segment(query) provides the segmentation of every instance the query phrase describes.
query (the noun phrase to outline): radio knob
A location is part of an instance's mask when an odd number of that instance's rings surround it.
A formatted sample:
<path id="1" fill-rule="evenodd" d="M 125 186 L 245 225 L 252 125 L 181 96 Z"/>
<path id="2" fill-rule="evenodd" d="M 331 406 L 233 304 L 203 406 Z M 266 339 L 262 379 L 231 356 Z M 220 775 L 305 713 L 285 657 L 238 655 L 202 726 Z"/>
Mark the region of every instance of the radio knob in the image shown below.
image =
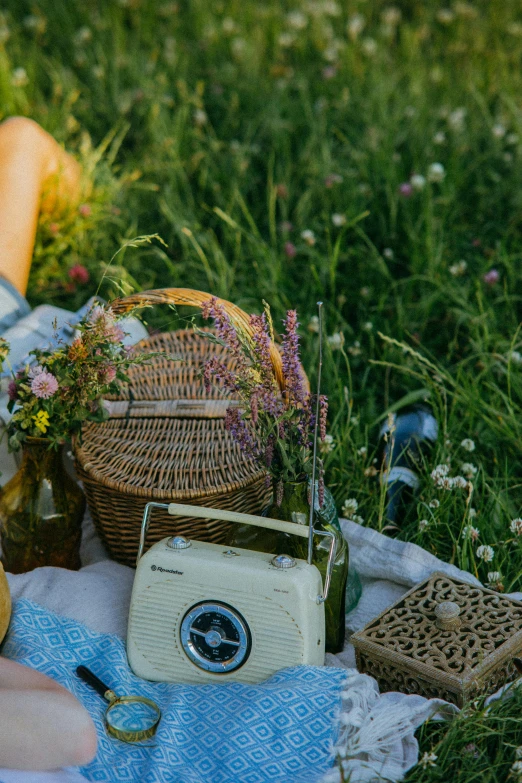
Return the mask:
<path id="1" fill-rule="evenodd" d="M 178 550 L 188 549 L 191 545 L 191 541 L 187 539 L 183 536 L 174 536 L 169 538 L 167 542 L 167 546 L 173 549 Z"/>
<path id="2" fill-rule="evenodd" d="M 286 569 L 291 568 L 296 566 L 296 562 L 295 559 L 287 555 L 281 554 L 283 555 L 278 555 L 272 558 L 271 564 L 277 568 L 282 569 Z"/>

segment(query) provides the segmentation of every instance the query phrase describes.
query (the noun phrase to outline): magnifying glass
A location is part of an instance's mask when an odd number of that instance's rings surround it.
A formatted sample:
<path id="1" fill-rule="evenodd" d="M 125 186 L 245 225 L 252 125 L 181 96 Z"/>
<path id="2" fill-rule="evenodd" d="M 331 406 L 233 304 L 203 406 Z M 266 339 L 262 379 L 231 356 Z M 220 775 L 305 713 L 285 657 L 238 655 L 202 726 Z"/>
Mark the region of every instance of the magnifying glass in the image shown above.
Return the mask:
<path id="1" fill-rule="evenodd" d="M 77 675 L 109 703 L 105 713 L 105 725 L 108 733 L 116 738 L 125 742 L 138 742 L 151 738 L 155 733 L 161 717 L 161 712 L 158 706 L 150 699 L 139 696 L 119 696 L 106 685 L 92 672 L 86 666 L 78 666 L 76 670 Z"/>

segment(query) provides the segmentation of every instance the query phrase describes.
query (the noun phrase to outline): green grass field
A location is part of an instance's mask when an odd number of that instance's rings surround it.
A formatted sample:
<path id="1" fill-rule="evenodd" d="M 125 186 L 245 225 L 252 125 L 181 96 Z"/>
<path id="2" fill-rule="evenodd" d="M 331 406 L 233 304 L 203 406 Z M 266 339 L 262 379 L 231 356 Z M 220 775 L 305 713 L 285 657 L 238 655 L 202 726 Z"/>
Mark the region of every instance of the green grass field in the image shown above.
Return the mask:
<path id="1" fill-rule="evenodd" d="M 29 294 L 32 304 L 47 301 L 74 307 L 99 288 L 108 297 L 127 290 L 171 285 L 198 288 L 230 299 L 249 311 L 260 311 L 262 298 L 270 302 L 277 323 L 289 306 L 299 309 L 305 367 L 313 379 L 318 344 L 313 319 L 317 299 L 325 301 L 328 339 L 324 384 L 331 405 L 329 427 L 334 440 L 326 459 L 328 483 L 340 505 L 354 497 L 365 525 L 383 528 L 383 501 L 372 464 L 380 422 L 404 402 L 429 398 L 441 426 L 440 441 L 425 468 L 420 496 L 401 535 L 506 592 L 522 590 L 522 524 L 512 523 L 522 515 L 522 336 L 520 332 L 522 289 L 522 11 L 517 3 L 489 0 L 448 4 L 407 0 L 394 7 L 378 0 L 312 0 L 294 4 L 273 0 L 162 2 L 155 0 L 4 0 L 0 14 L 0 119 L 16 113 L 32 116 L 78 156 L 94 185 L 77 213 L 62 221 L 41 224 Z M 513 764 L 522 741 L 521 695 L 486 712 L 478 702 L 451 724 L 425 726 L 419 733 L 422 752 L 437 756 L 410 772 L 410 781 L 522 781 Z M 441 462 L 472 480 L 472 490 L 437 488 L 429 474 Z M 128 238 L 155 233 L 165 241 L 122 250 L 107 273 L 110 258 Z M 77 263 L 87 267 L 91 281 L 80 288 L 68 273 Z M 171 327 L 175 315 L 165 310 L 150 317 L 154 328 Z M 472 453 L 460 444 L 469 440 L 475 445 Z"/>

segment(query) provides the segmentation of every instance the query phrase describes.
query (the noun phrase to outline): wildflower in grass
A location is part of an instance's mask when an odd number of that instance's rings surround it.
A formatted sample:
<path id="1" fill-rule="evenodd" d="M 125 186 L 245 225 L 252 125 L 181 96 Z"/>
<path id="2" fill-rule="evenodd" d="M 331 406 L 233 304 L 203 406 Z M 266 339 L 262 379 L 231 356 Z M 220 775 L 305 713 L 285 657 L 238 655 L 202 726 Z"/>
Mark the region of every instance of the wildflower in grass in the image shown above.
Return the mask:
<path id="1" fill-rule="evenodd" d="M 388 248 L 384 248 L 383 252 L 383 256 L 387 259 L 392 261 L 394 257 L 394 253 L 393 249 L 386 247 Z"/>
<path id="2" fill-rule="evenodd" d="M 276 196 L 282 199 L 287 199 L 289 194 L 287 186 L 283 183 L 278 183 L 275 187 Z"/>
<path id="3" fill-rule="evenodd" d="M 504 586 L 502 580 L 502 574 L 498 571 L 493 572 L 488 572 L 487 577 L 487 586 L 499 592 L 504 592 Z"/>
<path id="4" fill-rule="evenodd" d="M 294 227 L 292 223 L 288 221 L 282 221 L 279 225 L 279 229 L 281 233 L 288 233 L 292 231 Z"/>
<path id="5" fill-rule="evenodd" d="M 519 138 L 518 134 L 514 133 L 511 133 L 507 135 L 505 140 L 507 145 L 513 146 L 517 144 L 518 144 Z"/>
<path id="6" fill-rule="evenodd" d="M 436 15 L 437 20 L 442 24 L 447 25 L 451 24 L 454 20 L 455 16 L 454 12 L 448 8 L 443 8 L 438 11 Z"/>
<path id="7" fill-rule="evenodd" d="M 58 389 L 59 385 L 55 376 L 49 372 L 40 368 L 40 372 L 36 373 L 31 382 L 31 390 L 36 397 L 43 399 L 47 399 L 53 396 Z"/>
<path id="8" fill-rule="evenodd" d="M 79 205 L 78 210 L 79 214 L 83 217 L 89 217 L 92 213 L 92 209 L 90 205 L 86 203 Z"/>
<path id="9" fill-rule="evenodd" d="M 489 286 L 494 286 L 499 281 L 500 277 L 498 270 L 493 268 L 483 275 L 483 281 Z"/>
<path id="10" fill-rule="evenodd" d="M 431 478 L 437 486 L 442 480 L 446 478 L 449 472 L 449 466 L 443 463 L 438 465 L 433 469 L 431 473 Z"/>
<path id="11" fill-rule="evenodd" d="M 194 123 L 198 127 L 203 127 L 207 123 L 208 119 L 206 112 L 202 109 L 199 108 L 194 111 L 193 116 Z"/>
<path id="12" fill-rule="evenodd" d="M 362 446 L 364 447 L 360 447 L 357 451 L 357 454 L 362 457 L 364 457 L 368 454 L 367 453 L 368 450 L 366 446 Z"/>
<path id="13" fill-rule="evenodd" d="M 516 783 L 520 783 L 522 780 L 522 760 L 516 760 L 512 765 L 510 769 L 510 777 L 516 781 Z"/>
<path id="14" fill-rule="evenodd" d="M 419 530 L 420 532 L 424 532 L 428 527 L 430 523 L 428 519 L 423 519 L 419 521 Z"/>
<path id="15" fill-rule="evenodd" d="M 384 24 L 393 27 L 397 26 L 400 23 L 402 14 L 400 9 L 395 6 L 391 6 L 384 9 L 381 14 L 381 19 Z"/>
<path id="16" fill-rule="evenodd" d="M 462 489 L 468 488 L 468 481 L 462 476 L 456 476 L 449 479 L 451 489 L 455 487 Z"/>
<path id="17" fill-rule="evenodd" d="M 29 79 L 26 70 L 22 67 L 18 67 L 13 70 L 11 78 L 11 85 L 14 87 L 23 87 L 29 85 Z"/>
<path id="18" fill-rule="evenodd" d="M 466 438 L 461 441 L 460 446 L 465 450 L 469 452 L 473 452 L 475 449 L 475 445 L 474 441 L 468 438 Z"/>
<path id="19" fill-rule="evenodd" d="M 429 753 L 425 752 L 419 762 L 420 765 L 425 769 L 429 767 L 435 767 L 436 765 L 437 756 L 434 752 Z"/>
<path id="20" fill-rule="evenodd" d="M 522 354 L 516 350 L 512 350 L 508 356 L 508 360 L 513 364 L 519 365 L 522 364 Z"/>
<path id="21" fill-rule="evenodd" d="M 476 556 L 481 559 L 485 562 L 491 562 L 494 556 L 494 550 L 491 546 L 487 545 L 482 545 L 477 548 L 476 552 Z"/>
<path id="22" fill-rule="evenodd" d="M 343 177 L 338 174 L 332 173 L 327 176 L 324 181 L 325 188 L 331 189 L 334 184 L 339 184 L 343 181 Z"/>
<path id="23" fill-rule="evenodd" d="M 353 356 L 357 356 L 361 354 L 360 342 L 359 341 L 355 341 L 352 346 L 351 345 L 348 349 L 348 353 Z"/>
<path id="24" fill-rule="evenodd" d="M 328 80 L 334 78 L 337 74 L 337 68 L 334 66 L 330 65 L 322 69 L 322 75 L 323 79 Z"/>
<path id="25" fill-rule="evenodd" d="M 301 30 L 305 29 L 308 23 L 308 18 L 305 14 L 298 10 L 294 10 L 287 15 L 286 20 L 290 27 L 296 30 Z"/>
<path id="26" fill-rule="evenodd" d="M 419 174 L 413 174 L 410 178 L 410 183 L 412 187 L 415 191 L 422 191 L 426 184 L 426 179 L 423 175 Z"/>
<path id="27" fill-rule="evenodd" d="M 463 474 L 466 478 L 471 479 L 477 474 L 478 468 L 474 464 L 466 462 L 461 465 L 461 470 Z"/>
<path id="28" fill-rule="evenodd" d="M 467 263 L 465 260 L 461 260 L 449 267 L 450 274 L 456 277 L 462 276 L 466 273 L 467 269 Z"/>
<path id="29" fill-rule="evenodd" d="M 449 126 L 453 131 L 458 132 L 462 131 L 464 127 L 466 115 L 467 114 L 466 109 L 460 107 L 448 114 L 447 121 Z"/>
<path id="30" fill-rule="evenodd" d="M 308 330 L 312 332 L 317 333 L 319 332 L 319 319 L 317 315 L 313 315 L 315 316 L 312 316 L 308 324 Z"/>
<path id="31" fill-rule="evenodd" d="M 352 521 L 360 525 L 363 525 L 364 523 L 364 519 L 362 516 L 358 515 L 354 515 L 352 519 Z"/>
<path id="32" fill-rule="evenodd" d="M 311 229 L 307 229 L 301 232 L 301 238 L 310 246 L 314 246 L 316 242 L 316 238 L 314 233 Z"/>
<path id="33" fill-rule="evenodd" d="M 331 217 L 332 222 L 334 226 L 339 227 L 340 227 L 346 224 L 346 216 L 342 214 L 338 213 L 334 213 Z"/>
<path id="34" fill-rule="evenodd" d="M 297 251 L 296 247 L 292 242 L 288 241 L 287 241 L 284 246 L 284 251 L 286 256 L 291 259 L 295 257 L 297 253 Z"/>
<path id="35" fill-rule="evenodd" d="M 236 23 L 233 18 L 228 17 L 224 17 L 222 24 L 222 28 L 225 33 L 231 34 L 237 31 L 237 27 Z"/>
<path id="36" fill-rule="evenodd" d="M 444 167 L 441 163 L 436 162 L 431 164 L 428 168 L 427 177 L 428 181 L 435 183 L 439 183 L 443 181 L 446 175 Z"/>
<path id="37" fill-rule="evenodd" d="M 370 466 L 364 470 L 364 476 L 368 478 L 372 478 L 376 476 L 378 472 L 374 465 Z"/>
<path id="38" fill-rule="evenodd" d="M 366 321 L 362 326 L 363 330 L 367 332 L 369 332 L 373 331 L 373 323 L 370 321 Z"/>
<path id="39" fill-rule="evenodd" d="M 371 57 L 375 55 L 377 51 L 378 47 L 377 42 L 373 38 L 367 37 L 362 42 L 361 46 L 363 51 L 367 56 Z"/>
<path id="40" fill-rule="evenodd" d="M 68 271 L 68 276 L 72 281 L 80 284 L 84 284 L 88 282 L 90 278 L 89 273 L 85 266 L 78 264 L 74 264 Z"/>
<path id="41" fill-rule="evenodd" d="M 354 515 L 358 509 L 358 501 L 354 498 L 349 498 L 344 501 L 342 508 L 342 513 L 345 518 L 352 519 Z"/>
<path id="42" fill-rule="evenodd" d="M 456 14 L 464 18 L 470 19 L 474 19 L 477 17 L 478 13 L 477 9 L 469 3 L 463 2 L 456 2 L 453 7 Z"/>
<path id="43" fill-rule="evenodd" d="M 463 748 L 462 753 L 466 755 L 472 755 L 474 759 L 475 758 L 479 758 L 479 753 L 477 747 L 474 743 L 469 743 Z"/>
<path id="44" fill-rule="evenodd" d="M 344 336 L 342 332 L 336 332 L 331 335 L 327 337 L 327 342 L 329 346 L 330 346 L 332 350 L 339 350 L 344 344 Z"/>
<path id="45" fill-rule="evenodd" d="M 439 146 L 445 144 L 446 142 L 446 137 L 444 133 L 445 132 L 439 131 L 433 137 L 433 143 Z"/>
<path id="46" fill-rule="evenodd" d="M 480 532 L 478 529 L 470 525 L 469 525 L 464 528 L 462 535 L 462 538 L 466 539 L 470 539 L 472 542 L 476 542 L 479 538 Z"/>
<path id="47" fill-rule="evenodd" d="M 474 519 L 477 515 L 478 513 L 476 509 L 472 507 L 469 511 L 469 515 L 470 519 Z"/>
<path id="48" fill-rule="evenodd" d="M 365 17 L 361 14 L 355 14 L 348 19 L 347 27 L 347 31 L 349 36 L 352 41 L 356 40 L 357 38 L 364 28 L 366 23 Z"/>
<path id="49" fill-rule="evenodd" d="M 327 454 L 333 451 L 335 447 L 335 440 L 331 434 L 326 434 L 324 440 L 321 441 L 319 445 L 320 452 L 323 454 Z"/>
<path id="50" fill-rule="evenodd" d="M 506 134 L 506 129 L 502 124 L 498 123 L 496 123 L 492 128 L 492 134 L 494 137 L 498 139 L 502 139 Z"/>
<path id="51" fill-rule="evenodd" d="M 429 507 L 432 508 L 436 509 L 437 508 L 440 506 L 440 502 L 436 499 L 434 499 L 429 502 Z"/>
<path id="52" fill-rule="evenodd" d="M 522 535 L 522 519 L 520 518 L 516 518 L 511 521 L 510 525 L 510 529 L 512 533 L 518 536 Z"/>
<path id="53" fill-rule="evenodd" d="M 522 746 L 520 746 L 515 749 L 515 758 L 518 759 L 522 759 Z"/>
<path id="54" fill-rule="evenodd" d="M 399 187 L 399 191 L 400 195 L 406 198 L 408 198 L 412 195 L 413 191 L 413 189 L 412 185 L 408 182 L 402 182 Z"/>

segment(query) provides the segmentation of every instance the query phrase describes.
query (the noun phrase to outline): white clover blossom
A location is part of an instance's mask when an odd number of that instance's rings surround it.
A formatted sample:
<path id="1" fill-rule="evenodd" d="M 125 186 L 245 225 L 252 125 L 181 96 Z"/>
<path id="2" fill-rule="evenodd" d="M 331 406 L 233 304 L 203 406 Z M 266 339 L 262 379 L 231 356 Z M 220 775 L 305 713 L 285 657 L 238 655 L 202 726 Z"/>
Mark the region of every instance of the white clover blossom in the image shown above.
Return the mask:
<path id="1" fill-rule="evenodd" d="M 466 478 L 471 479 L 476 475 L 478 469 L 475 465 L 471 463 L 466 462 L 461 464 L 461 470 L 463 474 Z"/>
<path id="2" fill-rule="evenodd" d="M 481 559 L 485 562 L 491 562 L 494 556 L 494 550 L 491 546 L 487 545 L 482 545 L 477 548 L 476 552 L 476 556 Z"/>
<path id="3" fill-rule="evenodd" d="M 364 523 L 364 519 L 359 515 L 354 515 L 352 519 L 352 521 L 360 525 L 363 525 Z"/>
<path id="4" fill-rule="evenodd" d="M 520 518 L 516 518 L 511 521 L 510 525 L 510 529 L 512 533 L 518 536 L 522 535 L 522 519 Z"/>
<path id="5" fill-rule="evenodd" d="M 446 175 L 444 167 L 441 163 L 437 162 L 431 164 L 428 168 L 427 177 L 428 181 L 434 183 L 439 183 L 443 181 Z"/>
<path id="6" fill-rule="evenodd" d="M 453 111 L 449 114 L 447 120 L 448 124 L 452 130 L 458 132 L 463 130 L 465 118 L 467 113 L 465 109 L 460 107 Z"/>
<path id="7" fill-rule="evenodd" d="M 513 364 L 519 365 L 522 364 L 522 354 L 518 351 L 514 350 L 513 349 L 508 356 L 508 360 Z"/>
<path id="8" fill-rule="evenodd" d="M 298 10 L 296 10 L 289 13 L 286 18 L 287 22 L 289 26 L 296 30 L 302 30 L 306 27 L 308 23 L 308 19 L 305 14 Z"/>
<path id="9" fill-rule="evenodd" d="M 357 356 L 361 354 L 361 350 L 360 343 L 359 341 L 355 341 L 352 346 L 351 346 L 347 349 L 349 354 L 353 356 Z"/>
<path id="10" fill-rule="evenodd" d="M 371 478 L 376 476 L 378 472 L 378 471 L 373 465 L 368 467 L 364 470 L 364 476 L 368 478 Z"/>
<path id="11" fill-rule="evenodd" d="M 386 247 L 388 248 L 384 248 L 383 252 L 383 256 L 387 259 L 389 260 L 393 260 L 394 256 L 394 251 L 390 248 Z"/>
<path id="12" fill-rule="evenodd" d="M 208 119 L 207 115 L 205 111 L 201 109 L 196 109 L 194 112 L 193 117 L 195 124 L 199 127 L 201 127 L 207 123 Z"/>
<path id="13" fill-rule="evenodd" d="M 343 347 L 344 341 L 344 336 L 342 332 L 336 332 L 331 335 L 327 336 L 327 342 L 329 346 L 330 346 L 332 350 L 338 350 Z"/>
<path id="14" fill-rule="evenodd" d="M 410 183 L 414 190 L 418 191 L 422 191 L 426 184 L 426 179 L 423 175 L 419 174 L 413 174 L 410 178 Z"/>
<path id="15" fill-rule="evenodd" d="M 11 78 L 11 85 L 14 87 L 24 87 L 29 83 L 29 79 L 26 70 L 22 67 L 18 67 L 13 70 Z"/>
<path id="16" fill-rule="evenodd" d="M 519 138 L 518 134 L 514 133 L 511 133 L 506 136 L 506 143 L 510 145 L 515 145 L 519 142 Z"/>
<path id="17" fill-rule="evenodd" d="M 488 572 L 487 575 L 487 582 L 490 584 L 494 584 L 500 582 L 502 577 L 501 572 L 497 571 L 492 571 L 494 572 Z"/>
<path id="18" fill-rule="evenodd" d="M 370 321 L 368 321 L 364 323 L 362 327 L 364 331 L 369 332 L 371 332 L 373 329 L 374 324 Z"/>
<path id="19" fill-rule="evenodd" d="M 467 270 L 467 263 L 465 260 L 461 260 L 456 263 L 450 266 L 449 269 L 450 274 L 456 277 L 463 276 Z"/>
<path id="20" fill-rule="evenodd" d="M 435 767 L 436 765 L 437 756 L 434 752 L 429 753 L 425 752 L 419 762 L 420 765 L 425 769 L 429 767 Z"/>
<path id="21" fill-rule="evenodd" d="M 320 441 L 319 448 L 322 454 L 327 454 L 334 450 L 335 446 L 335 442 L 334 437 L 330 434 L 326 434 L 324 440 Z"/>
<path id="22" fill-rule="evenodd" d="M 373 56 L 377 52 L 378 46 L 376 41 L 372 37 L 367 37 L 361 42 L 362 49 L 365 54 L 369 56 Z"/>
<path id="23" fill-rule="evenodd" d="M 338 213 L 334 213 L 331 217 L 332 222 L 334 226 L 339 227 L 340 227 L 346 224 L 346 216 L 342 214 Z"/>
<path id="24" fill-rule="evenodd" d="M 358 501 L 354 498 L 349 498 L 344 501 L 342 508 L 342 512 L 343 516 L 349 519 L 352 519 L 358 509 Z"/>
<path id="25" fill-rule="evenodd" d="M 317 333 L 319 332 L 319 319 L 317 315 L 313 315 L 310 320 L 308 324 L 308 330 L 312 332 Z"/>
<path id="26" fill-rule="evenodd" d="M 423 519 L 419 521 L 419 531 L 422 532 L 428 527 L 430 523 L 429 520 L 425 519 Z"/>
<path id="27" fill-rule="evenodd" d="M 516 760 L 512 765 L 510 769 L 510 776 L 519 783 L 522 781 L 522 760 Z"/>
<path id="28" fill-rule="evenodd" d="M 506 134 L 506 129 L 502 124 L 498 123 L 496 123 L 492 128 L 492 134 L 494 137 L 498 139 L 502 139 Z"/>
<path id="29" fill-rule="evenodd" d="M 472 519 L 476 517 L 478 513 L 476 509 L 472 507 L 469 511 L 469 517 Z"/>
<path id="30" fill-rule="evenodd" d="M 469 525 L 464 528 L 462 535 L 462 538 L 469 539 L 474 542 L 479 538 L 480 532 L 478 529 L 470 525 Z"/>
<path id="31" fill-rule="evenodd" d="M 365 27 L 366 22 L 364 16 L 360 14 L 354 14 L 348 21 L 347 27 L 347 31 L 349 36 L 352 40 L 355 40 Z"/>
<path id="32" fill-rule="evenodd" d="M 357 454 L 362 457 L 364 457 L 368 454 L 367 453 L 368 450 L 366 446 L 362 446 L 364 447 L 360 447 L 357 451 Z"/>
<path id="33" fill-rule="evenodd" d="M 446 140 L 446 136 L 445 136 L 444 132 L 440 131 L 433 136 L 433 143 L 440 146 L 441 145 L 445 144 Z"/>
<path id="34" fill-rule="evenodd" d="M 310 246 L 314 246 L 316 242 L 316 238 L 314 233 L 311 229 L 306 229 L 301 232 L 301 238 L 305 240 L 306 243 Z"/>
<path id="35" fill-rule="evenodd" d="M 464 449 L 469 452 L 473 452 L 475 449 L 475 445 L 474 441 L 468 438 L 461 440 L 460 446 Z"/>
<path id="36" fill-rule="evenodd" d="M 437 20 L 442 24 L 448 25 L 452 23 L 455 17 L 455 13 L 449 8 L 443 8 L 438 11 L 436 15 Z"/>

